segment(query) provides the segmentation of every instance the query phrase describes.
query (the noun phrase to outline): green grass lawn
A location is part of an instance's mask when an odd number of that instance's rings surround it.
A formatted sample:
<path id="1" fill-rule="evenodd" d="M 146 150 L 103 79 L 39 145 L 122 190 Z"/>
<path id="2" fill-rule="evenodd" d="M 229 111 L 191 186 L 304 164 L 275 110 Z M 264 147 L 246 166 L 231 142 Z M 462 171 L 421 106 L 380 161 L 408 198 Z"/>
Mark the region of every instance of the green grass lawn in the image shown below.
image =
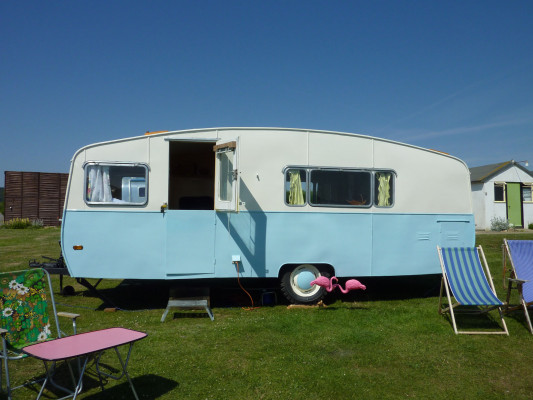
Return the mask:
<path id="1" fill-rule="evenodd" d="M 525 327 L 523 313 L 505 317 L 511 336 L 456 336 L 448 319 L 437 313 L 439 277 L 382 279 L 360 279 L 368 287 L 367 291 L 326 297 L 327 308 L 287 309 L 286 304 L 249 310 L 241 308 L 251 305 L 233 280 L 228 287 L 213 288 L 211 299 L 216 320 L 212 321 L 204 313 L 187 311 L 170 314 L 164 323 L 160 322 L 168 294 L 168 285 L 152 283 L 142 285 L 111 281 L 103 281 L 98 288 L 126 311 L 107 312 L 101 299 L 93 296 L 70 278 L 65 278 L 65 284 L 73 285 L 77 293 L 73 296 L 62 296 L 59 292 L 59 278 L 54 276 L 54 284 L 59 311 L 79 312 L 78 328 L 80 332 L 115 326 L 145 331 L 149 336 L 135 345 L 129 370 L 141 399 L 402 399 L 530 399 L 532 395 L 533 337 Z M 59 229 L 21 230 L 0 229 L 0 271 L 25 269 L 30 259 L 45 255 L 55 257 L 59 255 Z M 504 298 L 501 275 L 501 238 L 533 239 L 533 234 L 479 234 L 477 240 L 484 248 L 500 298 Z M 94 377 L 88 376 L 81 399 L 130 399 L 132 394 L 125 380 L 107 382 L 102 393 Z M 33 360 L 11 363 L 13 379 L 20 382 L 44 371 L 42 364 Z M 15 399 L 35 398 L 36 394 L 29 388 L 15 392 Z M 258 303 L 261 291 L 256 289 L 250 291 Z"/>

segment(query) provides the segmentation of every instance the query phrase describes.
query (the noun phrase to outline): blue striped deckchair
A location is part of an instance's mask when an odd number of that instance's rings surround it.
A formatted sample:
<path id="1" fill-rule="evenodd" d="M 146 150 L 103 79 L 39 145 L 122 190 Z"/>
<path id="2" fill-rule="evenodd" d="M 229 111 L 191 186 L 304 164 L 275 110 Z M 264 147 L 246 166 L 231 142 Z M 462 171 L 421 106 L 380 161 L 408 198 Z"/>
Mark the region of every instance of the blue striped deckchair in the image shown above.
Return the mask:
<path id="1" fill-rule="evenodd" d="M 437 247 L 443 275 L 439 300 L 439 314 L 449 312 L 454 330 L 456 334 L 509 334 L 503 317 L 502 310 L 503 303 L 496 296 L 491 276 L 481 246 L 477 248 L 443 248 Z M 458 331 L 454 313 L 487 313 L 494 309 L 498 310 L 504 330 L 493 331 Z M 443 308 L 443 293 L 445 289 L 448 300 L 447 306 Z M 485 267 L 483 268 L 480 260 L 480 253 L 483 259 Z"/>
<path id="2" fill-rule="evenodd" d="M 504 279 L 504 284 L 507 270 L 507 257 L 510 263 L 508 282 L 509 280 L 506 303 L 504 310 L 505 313 L 520 309 L 523 309 L 530 332 L 533 334 L 533 328 L 528 311 L 528 307 L 533 305 L 533 240 L 510 240 L 504 239 L 503 263 Z M 520 305 L 510 305 L 511 290 L 517 289 L 520 299 Z"/>

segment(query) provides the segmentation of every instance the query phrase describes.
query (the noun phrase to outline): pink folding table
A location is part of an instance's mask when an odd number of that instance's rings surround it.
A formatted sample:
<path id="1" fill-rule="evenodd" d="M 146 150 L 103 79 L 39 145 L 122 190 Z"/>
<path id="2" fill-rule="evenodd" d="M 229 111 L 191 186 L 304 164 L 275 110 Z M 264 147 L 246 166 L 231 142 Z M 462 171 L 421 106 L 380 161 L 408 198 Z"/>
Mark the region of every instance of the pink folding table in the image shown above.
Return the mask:
<path id="1" fill-rule="evenodd" d="M 90 356 L 96 354 L 96 367 L 102 388 L 103 389 L 101 374 L 114 379 L 119 379 L 126 376 L 135 397 L 138 400 L 138 397 L 127 371 L 127 367 L 134 342 L 147 337 L 146 333 L 123 328 L 109 328 L 65 337 L 24 347 L 22 351 L 27 354 L 43 361 L 46 369 L 46 378 L 37 397 L 39 400 L 45 387 L 48 382 L 70 393 L 67 397 L 73 397 L 74 400 L 82 389 L 83 376 Z M 55 368 L 48 368 L 48 362 L 53 363 L 53 367 L 59 361 L 72 359 L 79 358 L 83 360 L 78 381 L 73 392 L 54 383 L 52 376 Z M 119 376 L 114 376 L 104 372 L 99 369 L 99 361 L 103 351 L 114 348 L 122 368 L 122 374 Z M 118 350 L 118 346 L 129 344 L 128 354 L 124 362 Z"/>

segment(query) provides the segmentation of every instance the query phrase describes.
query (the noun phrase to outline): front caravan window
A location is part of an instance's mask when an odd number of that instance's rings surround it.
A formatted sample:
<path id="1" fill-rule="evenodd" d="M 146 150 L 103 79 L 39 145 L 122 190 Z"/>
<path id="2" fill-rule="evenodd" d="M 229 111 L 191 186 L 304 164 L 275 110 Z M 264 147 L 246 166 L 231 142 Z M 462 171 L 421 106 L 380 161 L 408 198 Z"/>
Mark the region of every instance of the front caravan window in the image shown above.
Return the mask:
<path id="1" fill-rule="evenodd" d="M 343 170 L 335 170 L 319 169 L 310 171 L 310 189 L 311 193 L 310 200 L 310 205 L 325 206 L 369 207 L 371 204 L 371 173 L 367 171 Z"/>
<path id="2" fill-rule="evenodd" d="M 87 204 L 94 205 L 102 204 L 117 205 L 143 205 L 147 203 L 147 187 L 148 169 L 146 165 L 132 164 L 115 164 L 89 163 L 85 165 L 86 186 L 85 189 L 85 200 Z"/>

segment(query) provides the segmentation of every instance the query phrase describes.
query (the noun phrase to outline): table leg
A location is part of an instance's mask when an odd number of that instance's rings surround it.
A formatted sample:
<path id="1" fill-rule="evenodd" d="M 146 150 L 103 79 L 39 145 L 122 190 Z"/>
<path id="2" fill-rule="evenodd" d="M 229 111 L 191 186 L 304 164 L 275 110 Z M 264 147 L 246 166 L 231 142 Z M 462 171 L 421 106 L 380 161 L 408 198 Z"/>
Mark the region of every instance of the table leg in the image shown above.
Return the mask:
<path id="1" fill-rule="evenodd" d="M 54 381 L 53 376 L 55 372 L 56 366 L 56 361 L 53 361 L 50 368 L 47 362 L 43 360 L 44 365 L 46 373 L 46 378 L 45 378 L 38 395 L 36 400 L 40 399 L 48 382 L 53 386 L 69 394 L 57 400 L 66 399 L 70 397 L 76 398 L 77 394 L 81 393 L 82 387 L 82 379 L 83 375 L 80 375 L 78 382 L 76 382 L 72 368 L 69 362 L 71 360 L 66 360 L 75 389 L 72 391 L 58 384 Z M 84 370 L 87 363 L 88 357 L 86 357 L 83 368 Z"/>
<path id="2" fill-rule="evenodd" d="M 96 367 L 97 371 L 99 375 L 103 375 L 115 380 L 121 379 L 124 375 L 126 377 L 136 400 L 140 400 L 139 399 L 131 379 L 127 371 L 127 368 L 132 350 L 133 342 L 129 343 L 129 347 L 127 355 L 125 362 L 123 361 L 122 357 L 119 352 L 118 347 L 114 347 L 114 349 L 118 358 L 122 368 L 122 372 L 119 376 L 115 376 L 102 371 L 99 368 L 99 363 L 100 357 L 97 358 Z"/>

